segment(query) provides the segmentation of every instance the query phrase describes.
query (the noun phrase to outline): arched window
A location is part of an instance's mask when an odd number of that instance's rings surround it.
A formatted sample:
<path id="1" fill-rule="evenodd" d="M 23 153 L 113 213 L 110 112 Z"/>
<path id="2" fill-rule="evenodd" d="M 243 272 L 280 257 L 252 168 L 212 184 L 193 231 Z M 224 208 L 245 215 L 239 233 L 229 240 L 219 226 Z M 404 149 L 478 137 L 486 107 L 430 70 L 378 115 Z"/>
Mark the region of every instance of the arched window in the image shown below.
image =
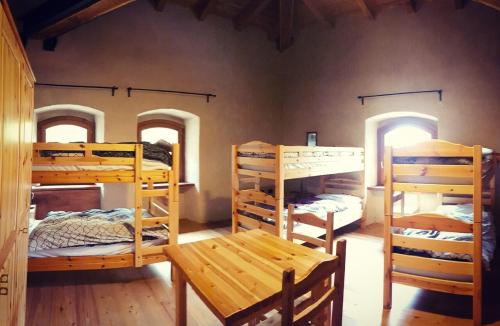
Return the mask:
<path id="1" fill-rule="evenodd" d="M 55 116 L 38 122 L 37 127 L 37 142 L 58 142 L 62 143 L 77 142 L 95 142 L 95 122 L 83 118 L 72 116 Z"/>
<path id="2" fill-rule="evenodd" d="M 143 141 L 153 143 L 157 142 L 159 140 L 163 140 L 173 144 L 177 143 L 180 144 L 180 181 L 185 181 L 185 128 L 184 124 L 176 121 L 164 119 L 152 119 L 139 122 L 137 132 L 137 138 L 139 142 Z"/>
<path id="3" fill-rule="evenodd" d="M 428 140 L 437 138 L 437 125 L 429 120 L 415 117 L 403 117 L 399 118 L 388 119 L 381 122 L 377 130 L 377 143 L 378 147 L 377 154 L 377 166 L 378 184 L 383 186 L 384 180 L 384 168 L 383 164 L 384 156 L 384 150 L 385 146 L 401 147 Z"/>

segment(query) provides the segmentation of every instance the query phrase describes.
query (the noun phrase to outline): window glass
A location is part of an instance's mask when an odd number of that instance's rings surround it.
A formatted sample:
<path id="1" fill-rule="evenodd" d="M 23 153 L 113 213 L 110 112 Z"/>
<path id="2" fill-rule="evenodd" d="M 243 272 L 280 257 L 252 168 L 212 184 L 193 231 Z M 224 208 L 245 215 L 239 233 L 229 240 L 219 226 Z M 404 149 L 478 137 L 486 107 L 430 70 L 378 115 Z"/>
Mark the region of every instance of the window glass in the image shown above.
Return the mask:
<path id="1" fill-rule="evenodd" d="M 174 129 L 162 127 L 152 127 L 154 128 L 149 128 L 141 130 L 141 140 L 146 142 L 155 143 L 159 140 L 163 140 L 173 144 L 179 143 L 179 132 Z"/>
<path id="2" fill-rule="evenodd" d="M 399 147 L 406 146 L 432 139 L 431 133 L 417 127 L 408 125 L 403 125 L 385 133 L 384 138 L 384 146 L 388 146 Z"/>
<path id="3" fill-rule="evenodd" d="M 82 127 L 77 126 L 68 124 L 61 124 L 59 125 L 53 126 L 46 129 L 45 140 L 47 142 L 57 142 L 61 143 L 78 142 L 87 142 L 87 129 Z"/>

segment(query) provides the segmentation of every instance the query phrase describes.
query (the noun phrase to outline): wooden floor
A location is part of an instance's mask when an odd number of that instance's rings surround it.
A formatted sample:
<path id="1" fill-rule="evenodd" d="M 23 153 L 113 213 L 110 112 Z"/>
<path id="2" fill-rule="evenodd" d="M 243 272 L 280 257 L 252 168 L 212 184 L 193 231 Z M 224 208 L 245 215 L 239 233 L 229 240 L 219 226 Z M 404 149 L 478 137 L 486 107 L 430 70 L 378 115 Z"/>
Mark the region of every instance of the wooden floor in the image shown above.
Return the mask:
<path id="1" fill-rule="evenodd" d="M 173 325 L 174 305 L 169 263 L 161 263 L 137 269 L 130 269 L 91 271 L 31 273 L 29 277 L 28 290 L 27 325 L 149 325 Z M 382 308 L 382 271 L 383 261 L 382 248 L 382 225 L 372 225 L 363 230 L 347 230 L 337 237 L 347 239 L 346 285 L 344 307 L 344 325 L 449 325 L 458 326 L 471 324 L 471 301 L 469 297 L 444 294 L 421 290 L 401 285 L 394 285 L 393 309 L 389 312 L 384 312 Z M 500 276 L 487 273 L 485 277 L 485 322 L 500 326 Z M 188 325 L 219 325 L 218 321 L 191 289 L 188 289 Z M 229 227 L 205 230 L 193 224 L 182 227 L 185 231 L 190 229 L 199 231 L 180 234 L 180 242 L 187 242 L 199 240 L 229 233 Z"/>

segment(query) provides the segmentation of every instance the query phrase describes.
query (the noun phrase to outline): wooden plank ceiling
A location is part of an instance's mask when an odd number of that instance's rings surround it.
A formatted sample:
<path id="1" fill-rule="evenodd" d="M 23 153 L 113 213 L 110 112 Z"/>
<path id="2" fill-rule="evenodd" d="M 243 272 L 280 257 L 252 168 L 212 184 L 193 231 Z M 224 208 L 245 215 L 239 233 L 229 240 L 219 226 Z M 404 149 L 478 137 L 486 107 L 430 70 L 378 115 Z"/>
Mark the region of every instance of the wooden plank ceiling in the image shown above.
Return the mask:
<path id="1" fill-rule="evenodd" d="M 292 45 L 294 38 L 300 30 L 311 24 L 319 23 L 329 28 L 334 28 L 336 17 L 348 15 L 361 15 L 370 20 L 376 20 L 377 14 L 381 11 L 394 6 L 402 6 L 406 8 L 408 13 L 414 13 L 429 0 L 277 0 L 168 0 L 168 2 L 175 3 L 191 9 L 196 19 L 203 21 L 209 15 L 218 15 L 232 20 L 235 29 L 240 31 L 251 25 L 256 26 L 264 30 L 271 41 L 275 42 L 278 50 L 283 51 Z M 47 0 L 45 2 L 17 18 L 23 27 L 22 35 L 25 40 L 32 38 L 44 40 L 44 49 L 49 50 L 54 50 L 57 44 L 57 39 L 60 35 L 135 1 L 136 0 Z M 474 0 L 474 1 L 500 11 L 500 0 Z M 447 0 L 450 5 L 450 10 L 466 8 L 467 0 Z M 165 11 L 167 0 L 149 0 L 156 11 Z M 23 0 L 27 2 L 34 1 L 38 3 L 42 0 Z"/>

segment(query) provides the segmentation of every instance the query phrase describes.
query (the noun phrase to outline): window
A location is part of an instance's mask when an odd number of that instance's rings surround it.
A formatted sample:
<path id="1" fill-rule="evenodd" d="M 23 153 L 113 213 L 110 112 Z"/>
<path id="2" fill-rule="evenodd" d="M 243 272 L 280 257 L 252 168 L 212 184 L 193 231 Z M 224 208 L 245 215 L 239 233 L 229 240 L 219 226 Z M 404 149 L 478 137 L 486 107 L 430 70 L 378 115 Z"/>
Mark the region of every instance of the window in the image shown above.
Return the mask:
<path id="1" fill-rule="evenodd" d="M 384 152 L 385 146 L 389 146 L 398 147 L 405 146 L 428 140 L 437 138 L 437 125 L 428 120 L 420 118 L 396 118 L 387 120 L 380 124 L 377 133 L 377 142 L 378 146 L 377 155 L 377 163 L 378 185 L 383 185 L 384 181 L 384 166 L 383 168 Z"/>
<path id="2" fill-rule="evenodd" d="M 139 142 L 143 141 L 153 143 L 157 142 L 159 140 L 163 140 L 173 144 L 177 143 L 180 144 L 180 181 L 185 181 L 184 175 L 185 169 L 185 128 L 182 123 L 170 120 L 162 119 L 154 119 L 143 121 L 138 123 L 137 137 Z"/>
<path id="3" fill-rule="evenodd" d="M 72 116 L 58 116 L 43 120 L 38 122 L 37 129 L 37 142 L 57 142 L 61 143 L 78 142 L 95 142 L 95 123 L 86 119 Z"/>

